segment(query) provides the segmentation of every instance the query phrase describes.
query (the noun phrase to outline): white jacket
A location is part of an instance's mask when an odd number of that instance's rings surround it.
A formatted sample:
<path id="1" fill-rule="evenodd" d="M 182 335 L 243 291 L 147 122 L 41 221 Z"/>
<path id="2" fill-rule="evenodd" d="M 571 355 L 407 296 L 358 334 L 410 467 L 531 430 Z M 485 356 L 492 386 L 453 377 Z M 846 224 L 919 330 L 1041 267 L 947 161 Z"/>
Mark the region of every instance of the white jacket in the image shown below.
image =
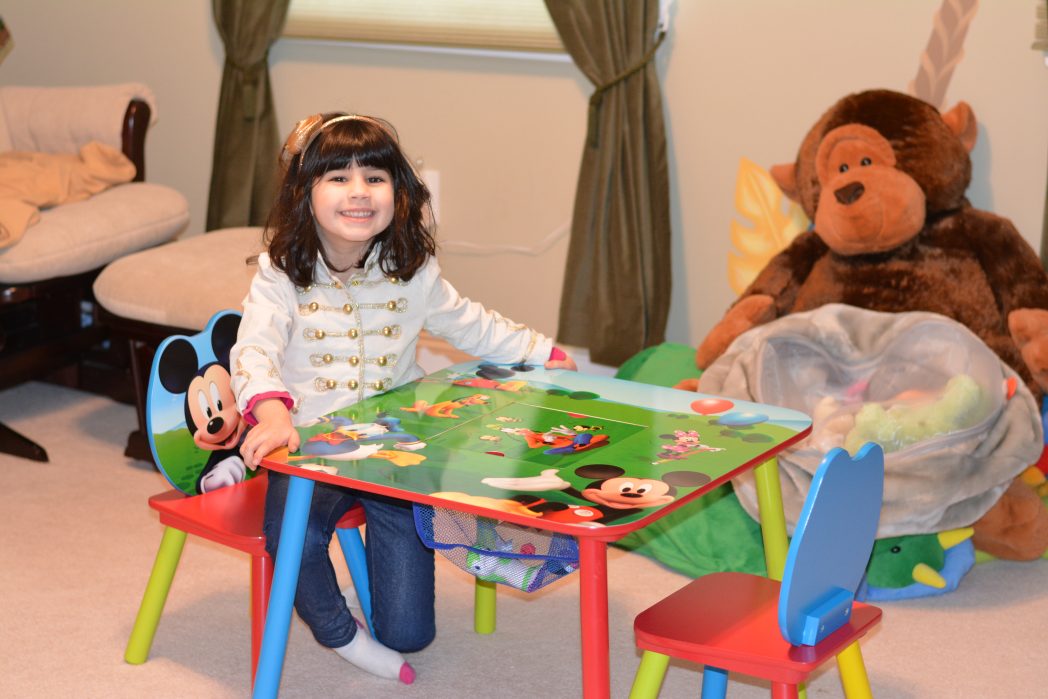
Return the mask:
<path id="1" fill-rule="evenodd" d="M 296 426 L 425 375 L 416 362 L 416 345 L 421 329 L 445 339 L 462 351 L 495 363 L 529 363 L 541 365 L 549 358 L 553 340 L 463 297 L 441 276 L 438 261 L 431 257 L 409 282 L 383 275 L 377 264 L 377 247 L 364 266 L 343 285 L 319 259 L 316 268 L 317 282 L 305 289 L 296 287 L 284 273 L 274 267 L 266 253 L 259 255 L 258 268 L 245 301 L 237 342 L 230 352 L 233 389 L 240 411 L 246 413 L 254 396 L 287 393 L 293 401 L 292 419 Z"/>

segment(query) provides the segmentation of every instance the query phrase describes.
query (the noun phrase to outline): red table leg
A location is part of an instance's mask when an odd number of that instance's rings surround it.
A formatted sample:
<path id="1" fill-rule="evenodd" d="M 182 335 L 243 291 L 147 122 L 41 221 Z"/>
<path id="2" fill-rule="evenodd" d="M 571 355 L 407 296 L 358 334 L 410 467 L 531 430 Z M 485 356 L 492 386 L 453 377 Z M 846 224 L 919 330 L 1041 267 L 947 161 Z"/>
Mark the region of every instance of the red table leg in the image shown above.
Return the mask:
<path id="1" fill-rule="evenodd" d="M 583 695 L 584 699 L 607 699 L 610 695 L 607 571 L 607 543 L 590 537 L 579 537 L 580 567 L 580 607 Z"/>

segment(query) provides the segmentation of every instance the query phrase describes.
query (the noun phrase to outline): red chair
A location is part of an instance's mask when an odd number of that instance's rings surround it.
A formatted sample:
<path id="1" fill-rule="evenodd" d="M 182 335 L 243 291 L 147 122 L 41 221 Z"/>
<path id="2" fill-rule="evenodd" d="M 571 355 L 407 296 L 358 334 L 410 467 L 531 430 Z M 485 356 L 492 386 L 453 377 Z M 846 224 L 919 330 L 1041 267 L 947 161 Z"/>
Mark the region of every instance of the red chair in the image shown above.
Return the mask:
<path id="1" fill-rule="evenodd" d="M 251 621 L 252 675 L 258 659 L 273 573 L 273 563 L 265 549 L 265 538 L 262 532 L 262 514 L 268 480 L 265 472 L 256 477 L 238 484 L 192 497 L 173 489 L 151 497 L 148 504 L 158 512 L 165 529 L 161 543 L 124 656 L 129 664 L 142 664 L 147 659 L 187 535 L 192 534 L 249 554 L 251 558 L 251 590 L 250 613 Z M 349 563 L 351 556 L 363 557 L 363 547 L 358 530 L 365 522 L 363 507 L 356 505 L 338 523 L 338 535 Z M 350 563 L 351 574 L 363 607 L 368 584 L 365 567 L 361 571 L 359 563 Z M 346 552 L 346 539 L 355 536 L 360 552 Z M 370 603 L 364 611 L 370 627 Z"/>
<path id="2" fill-rule="evenodd" d="M 767 578 L 732 572 L 710 574 L 695 580 L 638 615 L 635 621 L 635 642 L 644 652 L 630 695 L 631 699 L 657 696 L 670 656 L 703 664 L 702 698 L 725 697 L 729 671 L 770 680 L 773 698 L 798 697 L 798 686 L 828 659 L 836 657 L 847 697 L 870 697 L 870 689 L 858 642 L 882 617 L 879 608 L 853 601 L 873 547 L 883 494 L 883 453 L 878 445 L 866 444 L 853 461 L 842 449 L 835 449 L 823 461 L 815 475 L 789 549 L 782 583 Z"/>
<path id="3" fill-rule="evenodd" d="M 162 342 L 154 358 L 147 402 L 150 445 L 158 468 L 176 488 L 151 497 L 148 504 L 159 513 L 161 523 L 165 526 L 163 537 L 124 656 L 127 663 L 140 664 L 146 662 L 187 535 L 193 534 L 251 555 L 251 601 L 252 675 L 258 660 L 273 574 L 273 564 L 266 550 L 262 524 L 268 476 L 264 470 L 245 480 L 197 494 L 193 488 L 200 488 L 202 457 L 194 455 L 193 438 L 187 428 L 192 416 L 183 410 L 186 389 L 173 386 L 173 375 L 196 371 L 198 365 L 212 368 L 216 363 L 228 365 L 228 352 L 236 335 L 240 314 L 228 311 L 217 313 L 202 332 L 191 336 L 176 335 Z M 366 522 L 363 507 L 357 504 L 335 526 L 368 628 L 372 627 L 369 585 L 364 547 L 359 528 Z M 217 389 L 212 382 L 208 393 L 215 404 L 208 407 L 208 430 L 222 435 L 221 429 L 241 420 L 231 399 L 223 402 L 227 388 Z M 209 382 L 228 381 L 228 370 L 207 373 Z M 170 429 L 173 420 L 183 421 Z"/>

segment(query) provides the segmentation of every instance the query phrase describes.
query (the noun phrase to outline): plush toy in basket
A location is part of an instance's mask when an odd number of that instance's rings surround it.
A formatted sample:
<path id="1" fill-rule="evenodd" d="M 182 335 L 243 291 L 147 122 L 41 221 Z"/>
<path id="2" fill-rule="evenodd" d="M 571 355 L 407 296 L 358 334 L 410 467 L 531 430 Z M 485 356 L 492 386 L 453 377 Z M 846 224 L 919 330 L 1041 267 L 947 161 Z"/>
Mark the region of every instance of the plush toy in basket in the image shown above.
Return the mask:
<path id="1" fill-rule="evenodd" d="M 804 138 L 795 163 L 773 167 L 772 175 L 786 194 L 801 204 L 814 225 L 771 260 L 700 344 L 695 361 L 704 372 L 699 387 L 705 393 L 732 395 L 722 383 L 731 370 L 725 363 L 744 360 L 733 341 L 764 325 L 763 343 L 778 335 L 766 326 L 835 304 L 903 317 L 913 312 L 937 314 L 964 327 L 999 358 L 1006 400 L 999 407 L 1021 412 L 1008 430 L 982 432 L 968 452 L 981 451 L 966 476 L 947 470 L 927 490 L 938 488 L 950 499 L 971 503 L 964 515 L 973 525 L 975 547 L 998 557 L 1026 560 L 1043 555 L 1048 547 L 1048 511 L 1033 489 L 1016 477 L 1039 456 L 1043 443 L 1038 407 L 1048 384 L 1048 279 L 1036 254 L 1007 219 L 972 207 L 964 195 L 971 177 L 970 153 L 978 130 L 971 108 L 963 102 L 943 113 L 921 100 L 889 90 L 874 90 L 845 96 L 822 115 Z M 858 405 L 877 403 L 859 421 L 869 430 L 883 429 L 887 420 L 913 421 L 915 415 L 889 414 L 888 396 L 870 400 L 861 374 L 852 366 L 854 382 L 848 395 L 814 396 Z M 876 340 L 851 317 L 831 322 L 848 325 L 847 337 L 868 339 L 866 360 L 876 361 Z M 782 332 L 799 332 L 814 344 L 826 337 L 810 327 L 804 332 L 804 318 Z M 919 499 L 911 504 L 915 530 L 927 516 Z M 923 369 L 935 373 L 948 358 L 927 357 Z M 991 476 L 980 469 L 991 457 L 999 463 Z M 963 401 L 964 387 L 953 386 L 950 401 Z M 825 416 L 841 416 L 832 405 L 823 405 Z M 920 451 L 920 443 L 907 446 L 911 455 Z M 980 388 L 991 393 L 1000 389 L 989 383 Z M 844 417 L 854 428 L 858 413 Z M 769 400 L 767 396 L 738 395 L 747 399 Z M 891 333 L 894 325 L 881 323 L 879 329 Z M 919 349 L 919 334 L 907 339 Z M 938 401 L 945 393 L 925 394 Z"/>

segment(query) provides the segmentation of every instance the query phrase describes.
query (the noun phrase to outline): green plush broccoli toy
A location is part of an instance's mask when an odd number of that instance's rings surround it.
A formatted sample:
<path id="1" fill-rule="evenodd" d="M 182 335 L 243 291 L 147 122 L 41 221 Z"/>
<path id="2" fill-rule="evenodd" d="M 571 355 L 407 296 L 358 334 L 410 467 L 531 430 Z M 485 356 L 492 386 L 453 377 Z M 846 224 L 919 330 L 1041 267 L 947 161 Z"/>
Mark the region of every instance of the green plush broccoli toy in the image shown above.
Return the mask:
<path id="1" fill-rule="evenodd" d="M 855 424 L 845 437 L 844 447 L 853 454 L 866 442 L 872 441 L 881 445 L 885 452 L 892 452 L 928 438 L 961 430 L 976 424 L 987 416 L 988 404 L 978 383 L 969 375 L 952 376 L 938 398 L 925 393 L 900 395 L 893 403 L 873 402 L 864 404 L 855 416 Z"/>

